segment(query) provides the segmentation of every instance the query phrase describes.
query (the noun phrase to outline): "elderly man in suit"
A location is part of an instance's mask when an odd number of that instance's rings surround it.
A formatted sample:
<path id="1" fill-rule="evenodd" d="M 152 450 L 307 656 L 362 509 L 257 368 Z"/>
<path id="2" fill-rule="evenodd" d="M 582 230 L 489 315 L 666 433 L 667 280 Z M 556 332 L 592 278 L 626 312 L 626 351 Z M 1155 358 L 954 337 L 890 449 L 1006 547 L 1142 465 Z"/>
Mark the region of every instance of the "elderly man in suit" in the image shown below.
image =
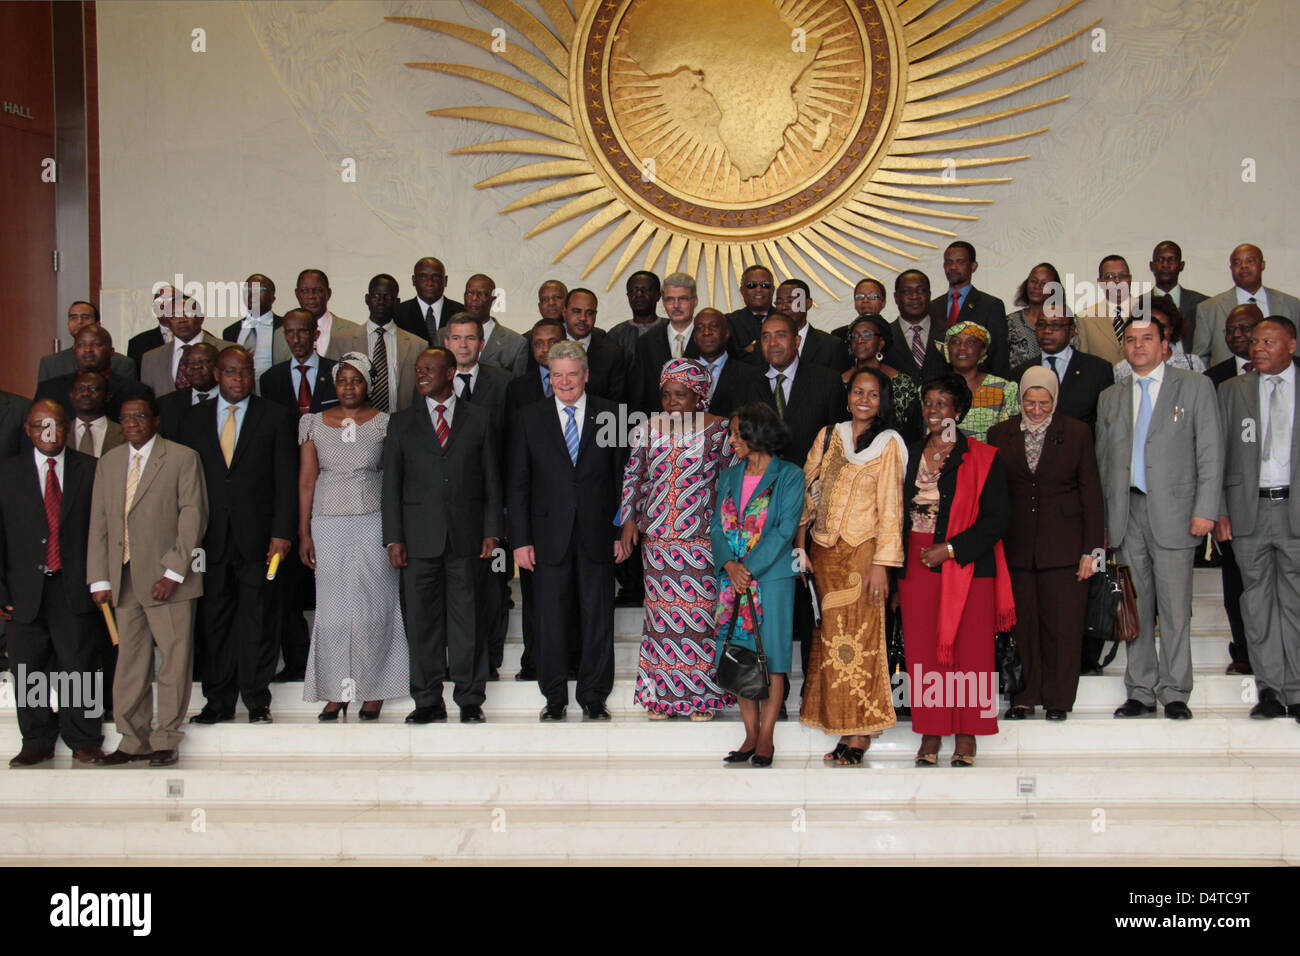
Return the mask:
<path id="1" fill-rule="evenodd" d="M 70 443 L 81 453 L 97 459 L 105 452 L 125 442 L 121 426 L 107 417 L 108 383 L 104 376 L 96 372 L 81 372 L 76 375 L 71 393 L 71 401 L 76 414 L 69 437 Z"/>
<path id="2" fill-rule="evenodd" d="M 726 316 L 729 329 L 729 348 L 733 357 L 752 352 L 761 352 L 758 342 L 762 323 L 773 310 L 773 300 L 775 289 L 774 277 L 769 269 L 764 266 L 755 264 L 747 266 L 742 273 L 739 285 L 739 291 L 743 305 Z"/>
<path id="3" fill-rule="evenodd" d="M 274 363 L 274 345 L 275 331 L 281 327 L 282 317 L 274 313 L 275 289 L 274 282 L 264 274 L 256 273 L 248 276 L 244 284 L 244 299 L 246 311 L 242 320 L 228 325 L 223 331 L 223 338 L 228 342 L 241 345 L 254 356 L 255 374 L 259 383 L 262 376 Z"/>
<path id="4" fill-rule="evenodd" d="M 694 318 L 698 300 L 694 277 L 678 272 L 664 278 L 662 298 L 668 317 L 667 322 L 639 337 L 636 346 L 636 356 L 631 369 L 628 402 L 629 406 L 648 415 L 660 411 L 659 378 L 663 365 L 673 358 L 683 357 L 698 358 L 697 346 L 693 342 Z"/>
<path id="5" fill-rule="evenodd" d="M 666 320 L 657 315 L 656 309 L 661 296 L 660 280 L 654 272 L 638 271 L 629 276 L 625 284 L 625 292 L 632 318 L 616 324 L 608 332 L 609 339 L 623 350 L 626 363 L 630 367 L 636 356 L 636 345 L 642 335 L 663 324 Z"/>
<path id="6" fill-rule="evenodd" d="M 945 329 L 963 321 L 975 321 L 989 332 L 990 338 L 985 361 L 985 368 L 994 375 L 1005 377 L 1009 374 L 1009 340 L 1005 306 L 1001 299 L 976 289 L 972 284 L 972 276 L 978 268 L 974 246 L 968 242 L 959 240 L 950 244 L 943 254 L 943 269 L 949 284 L 948 292 L 944 297 L 935 299 L 930 305 L 929 314 L 932 322 Z"/>
<path id="7" fill-rule="evenodd" d="M 321 356 L 336 360 L 347 350 L 341 350 L 335 335 L 345 330 L 354 331 L 359 328 L 357 324 L 334 314 L 329 308 L 329 301 L 332 295 L 328 277 L 321 269 L 308 268 L 299 274 L 294 292 L 299 306 L 307 310 L 316 318 L 319 332 L 315 345 L 317 353 Z M 291 356 L 282 328 L 275 331 L 273 338 L 273 364 L 289 360 Z"/>
<path id="8" fill-rule="evenodd" d="M 425 340 L 426 344 L 432 344 L 439 329 L 445 326 L 450 317 L 465 310 L 462 303 L 446 298 L 444 294 L 448 278 L 444 264 L 437 258 L 430 256 L 419 259 L 414 265 L 411 279 L 416 295 L 398 305 L 394 320 L 400 328 Z"/>
<path id="9" fill-rule="evenodd" d="M 483 274 L 474 274 L 466 283 L 464 294 L 464 311 L 476 316 L 482 324 L 484 344 L 479 359 L 483 364 L 493 365 L 504 369 L 514 377 L 522 376 L 528 369 L 529 349 L 524 337 L 500 324 L 491 313 L 495 298 L 496 286 L 493 279 Z M 445 347 L 445 328 L 439 330 L 435 344 L 440 347 Z"/>
<path id="10" fill-rule="evenodd" d="M 1230 289 L 1205 301 L 1198 306 L 1195 338 L 1192 350 L 1207 360 L 1207 365 L 1220 363 L 1231 356 L 1224 335 L 1227 315 L 1234 307 L 1244 304 L 1256 305 L 1264 316 L 1281 316 L 1300 323 L 1300 301 L 1294 296 L 1263 285 L 1262 279 L 1266 264 L 1263 253 L 1256 245 L 1242 243 L 1230 253 L 1229 264 L 1234 286 Z"/>
<path id="11" fill-rule="evenodd" d="M 614 558 L 620 555 L 619 528 L 613 523 L 621 492 L 623 468 L 627 457 L 626 436 L 617 435 L 618 408 L 599 397 L 586 394 L 587 357 L 579 345 L 565 342 L 552 347 L 547 360 L 555 399 L 533 403 L 521 411 L 518 426 L 512 432 L 507 498 L 516 563 L 536 575 L 538 628 L 538 682 L 546 703 L 539 718 L 544 721 L 564 721 L 568 700 L 569 608 L 576 608 L 581 655 L 575 692 L 586 720 L 610 720 L 605 701 L 614 686 L 613 624 Z"/>
<path id="12" fill-rule="evenodd" d="M 77 371 L 74 349 L 69 348 L 41 357 L 38 369 L 38 383 L 57 376 L 66 375 Z M 78 332 L 87 325 L 99 324 L 99 311 L 93 304 L 79 299 L 70 306 L 67 315 L 67 327 L 70 340 L 75 341 Z M 137 377 L 138 371 L 137 366 L 128 356 L 115 353 L 111 359 L 110 370 L 125 378 Z"/>
<path id="13" fill-rule="evenodd" d="M 943 342 L 946 326 L 930 317 L 930 283 L 928 277 L 918 270 L 906 270 L 898 275 L 895 281 L 894 298 L 900 317 L 891 324 L 893 331 L 893 344 L 892 353 L 898 370 L 907 374 L 919 385 L 947 371 L 947 363 L 938 346 Z"/>
<path id="14" fill-rule="evenodd" d="M 409 407 L 415 394 L 414 379 L 414 362 L 425 345 L 424 339 L 398 327 L 393 318 L 399 299 L 398 283 L 391 275 L 381 274 L 371 278 L 364 301 L 370 314 L 364 326 L 339 330 L 334 339 L 341 356 L 354 351 L 370 357 L 372 369 L 368 398 L 371 406 L 385 413 L 399 411 Z"/>
<path id="15" fill-rule="evenodd" d="M 205 343 L 221 350 L 230 344 L 203 330 L 204 316 L 198 302 L 191 297 L 178 295 L 169 307 L 170 326 L 173 336 L 170 343 L 149 351 L 144 355 L 140 372 L 140 381 L 154 391 L 155 396 L 161 396 L 189 386 L 188 374 L 181 361 L 197 344 Z"/>
<path id="16" fill-rule="evenodd" d="M 108 701 L 97 673 L 101 647 L 95 609 L 85 585 L 87 545 L 95 467 L 94 459 L 67 448 L 68 422 L 61 406 L 46 399 L 31 405 L 24 424 L 35 455 L 20 455 L 0 462 L 0 481 L 6 490 L 0 497 L 0 620 L 6 621 L 11 668 L 17 678 L 17 716 L 22 738 L 21 751 L 10 760 L 9 767 L 32 766 L 51 759 L 60 735 L 79 763 L 103 760 L 101 719 Z M 61 695 L 57 715 L 50 705 L 49 690 L 58 687 Z M 43 693 L 32 693 L 43 683 Z"/>
<path id="17" fill-rule="evenodd" d="M 274 557 L 286 558 L 297 526 L 298 463 L 295 417 L 276 404 L 253 395 L 253 358 L 244 348 L 233 346 L 221 351 L 217 368 L 219 396 L 215 401 L 193 407 L 182 424 L 181 440 L 199 454 L 210 499 L 210 518 L 203 541 L 206 556 L 203 595 L 205 705 L 192 722 L 209 724 L 233 720 L 237 696 L 243 698 L 251 723 L 271 723 L 269 685 L 279 656 L 278 607 L 269 591 L 279 583 L 266 581 L 267 568 Z"/>
<path id="18" fill-rule="evenodd" d="M 1051 315 L 1046 312 L 1036 322 L 1035 333 L 1041 354 L 1038 360 L 1022 364 L 1012 371 L 1012 380 L 1019 382 L 1025 371 L 1033 365 L 1040 365 L 1054 372 L 1061 386 L 1054 413 L 1065 415 L 1083 422 L 1091 428 L 1095 425 L 1097 404 L 1102 391 L 1114 384 L 1114 370 L 1112 365 L 1104 360 L 1072 347 L 1071 342 L 1076 330 L 1073 318 L 1068 315 Z"/>
<path id="19" fill-rule="evenodd" d="M 752 364 L 732 357 L 728 351 L 730 330 L 725 316 L 717 309 L 707 308 L 700 311 L 695 318 L 694 342 L 701 362 L 708 367 L 710 374 L 710 388 L 707 398 L 709 412 L 729 418 L 736 408 L 753 401 L 761 400 L 757 390 L 762 387 L 763 377 Z"/>
<path id="20" fill-rule="evenodd" d="M 95 371 L 106 377 L 108 384 L 107 416 L 117 422 L 122 401 L 127 397 L 139 395 L 147 388 L 134 378 L 120 375 L 111 370 L 111 362 L 114 352 L 111 334 L 101 326 L 92 324 L 84 327 L 78 333 L 74 346 L 78 371 L 48 379 L 38 385 L 34 399 L 50 398 L 60 403 L 70 419 L 76 413 L 71 401 L 71 392 L 78 374 L 85 371 Z"/>
<path id="21" fill-rule="evenodd" d="M 1194 341 L 1198 306 L 1208 298 L 1202 293 L 1181 287 L 1180 276 L 1186 267 L 1180 245 L 1172 240 L 1164 240 L 1157 244 L 1153 251 L 1149 268 L 1156 283 L 1152 295 L 1165 295 L 1172 299 L 1184 319 L 1184 338 L 1190 343 Z"/>
<path id="22" fill-rule="evenodd" d="M 1300 717 L 1300 507 L 1290 495 L 1291 481 L 1300 470 L 1300 392 L 1297 388 L 1295 324 L 1283 317 L 1268 317 L 1253 328 L 1250 339 L 1251 372 L 1231 378 L 1219 388 L 1219 403 L 1224 424 L 1225 450 L 1222 499 L 1215 534 L 1221 541 L 1232 541 L 1244 584 L 1243 616 L 1259 700 L 1250 712 L 1252 718 Z"/>
<path id="23" fill-rule="evenodd" d="M 101 760 L 108 766 L 148 759 L 151 767 L 176 764 L 192 687 L 194 610 L 203 587 L 203 572 L 194 561 L 208 518 L 208 500 L 200 460 L 193 450 L 156 435 L 159 419 L 155 398 L 147 395 L 124 402 L 122 421 L 127 443 L 103 455 L 95 473 L 86 574 L 94 603 L 115 605 L 120 643 L 115 681 L 117 730 L 123 735 L 117 750 Z M 157 725 L 151 683 L 157 646 Z"/>
<path id="24" fill-rule="evenodd" d="M 158 405 L 161 423 L 158 431 L 163 437 L 174 441 L 178 440 L 181 425 L 190 408 L 203 402 L 215 399 L 217 395 L 215 369 L 219 351 L 216 347 L 204 342 L 196 345 L 181 360 L 189 382 L 186 388 L 173 391 L 158 399 Z"/>
<path id="25" fill-rule="evenodd" d="M 383 526 L 391 565 L 400 570 L 405 594 L 411 689 L 415 707 L 405 721 L 420 724 L 446 720 L 443 683 L 450 676 L 461 723 L 482 723 L 488 667 L 488 632 L 480 615 L 484 606 L 485 566 L 502 536 L 501 474 L 488 411 L 455 396 L 452 385 L 457 361 L 446 349 L 423 350 L 416 362 L 416 385 L 422 400 L 391 419 L 385 448 L 383 482 Z"/>
<path id="26" fill-rule="evenodd" d="M 1099 402 L 1095 439 L 1105 501 L 1109 545 L 1119 549 L 1119 560 L 1132 568 L 1141 636 L 1127 645 L 1126 700 L 1115 712 L 1115 717 L 1134 717 L 1155 711 L 1156 702 L 1163 704 L 1166 718 L 1188 719 L 1193 670 L 1189 640 L 1194 549 L 1214 526 L 1219 509 L 1223 469 L 1222 435 L 1213 387 L 1206 376 L 1164 364 L 1166 330 L 1158 319 L 1128 319 L 1124 326 L 1125 355 L 1133 369 L 1133 379 L 1105 390 Z M 1156 651 L 1154 629 L 1157 606 L 1161 633 L 1159 657 Z"/>

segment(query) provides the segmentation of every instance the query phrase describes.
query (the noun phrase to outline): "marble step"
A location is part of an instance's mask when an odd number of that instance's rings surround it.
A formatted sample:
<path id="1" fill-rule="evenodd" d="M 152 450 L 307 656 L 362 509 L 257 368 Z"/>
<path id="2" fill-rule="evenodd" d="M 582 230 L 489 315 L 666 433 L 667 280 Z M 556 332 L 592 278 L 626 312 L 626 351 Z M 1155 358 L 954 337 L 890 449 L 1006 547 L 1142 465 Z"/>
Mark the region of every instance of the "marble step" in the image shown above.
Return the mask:
<path id="1" fill-rule="evenodd" d="M 790 862 L 924 862 L 942 859 L 987 862 L 1041 858 L 1125 862 L 1128 858 L 1197 860 L 1244 859 L 1277 864 L 1300 862 L 1300 807 L 1262 804 L 1239 808 L 1212 802 L 1175 807 L 1154 803 L 1100 808 L 1088 803 L 1047 807 L 883 804 L 873 806 L 773 807 L 653 805 L 604 808 L 510 807 L 315 807 L 201 808 L 183 802 L 174 808 L 86 808 L 0 807 L 0 861 L 21 862 L 39 856 L 121 864 L 139 857 L 234 862 L 266 857 L 303 862 L 382 858 L 457 863 L 503 859 L 558 862 L 646 860 L 668 862 L 703 858 L 734 861 L 777 858 Z"/>
<path id="2" fill-rule="evenodd" d="M 1144 755 L 1078 757 L 1040 754 L 982 753 L 975 768 L 915 768 L 911 754 L 878 748 L 870 750 L 861 767 L 829 767 L 819 755 L 779 756 L 770 769 L 725 765 L 715 757 L 350 757 L 190 757 L 175 767 L 152 769 L 143 763 L 112 769 L 81 767 L 64 756 L 38 770 L 0 771 L 0 806 L 216 808 L 278 804 L 321 807 L 559 806 L 568 807 L 639 805 L 652 793 L 660 806 L 742 804 L 749 807 L 881 806 L 990 803 L 1028 808 L 1085 802 L 1104 807 L 1135 803 L 1300 806 L 1300 767 L 1293 757 L 1194 755 L 1182 757 Z"/>
<path id="3" fill-rule="evenodd" d="M 738 714 L 731 711 L 708 723 L 684 721 L 651 722 L 642 717 L 622 717 L 611 721 L 585 722 L 576 706 L 571 706 L 564 723 L 543 725 L 531 714 L 500 714 L 488 704 L 485 724 L 463 725 L 458 722 L 419 726 L 404 724 L 401 709 L 387 708 L 380 721 L 320 725 L 311 714 L 280 714 L 273 724 L 251 725 L 241 720 L 210 726 L 187 725 L 182 755 L 228 757 L 318 755 L 390 757 L 421 756 L 646 756 L 689 755 L 719 757 L 739 745 L 744 735 Z M 999 733 L 980 740 L 980 753 L 1090 756 L 1115 754 L 1295 756 L 1300 750 L 1300 727 L 1292 718 L 1270 721 L 1247 720 L 1241 709 L 1220 710 L 1201 708 L 1192 721 L 1170 721 L 1158 715 L 1118 721 L 1107 711 L 1078 713 L 1061 723 L 1043 720 L 999 721 Z M 829 737 L 793 720 L 776 725 L 776 753 L 798 759 L 824 752 Z M 906 722 L 885 732 L 873 745 L 873 752 L 906 756 L 915 752 L 919 739 Z M 18 752 L 21 742 L 15 720 L 0 721 L 0 754 Z M 110 726 L 105 728 L 105 749 L 114 749 L 120 737 Z"/>

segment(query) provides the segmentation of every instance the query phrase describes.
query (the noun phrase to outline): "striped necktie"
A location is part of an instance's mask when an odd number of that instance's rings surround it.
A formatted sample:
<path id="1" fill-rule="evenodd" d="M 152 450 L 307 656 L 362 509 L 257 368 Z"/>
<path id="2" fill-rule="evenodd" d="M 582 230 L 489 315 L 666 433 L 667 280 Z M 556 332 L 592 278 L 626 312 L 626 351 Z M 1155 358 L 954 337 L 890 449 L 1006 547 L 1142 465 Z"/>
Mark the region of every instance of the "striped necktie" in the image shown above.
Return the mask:
<path id="1" fill-rule="evenodd" d="M 775 408 L 779 419 L 783 421 L 786 409 L 786 400 L 784 390 L 784 384 L 786 380 L 786 376 L 782 373 L 778 373 L 775 377 L 775 387 L 773 393 Z"/>
<path id="2" fill-rule="evenodd" d="M 921 325 L 918 323 L 913 325 L 911 329 L 912 335 L 912 341 L 910 346 L 912 355 L 918 368 L 923 368 L 925 357 L 925 349 L 921 337 Z"/>
<path id="3" fill-rule="evenodd" d="M 133 451 L 131 455 L 131 465 L 127 478 L 124 499 L 123 565 L 130 562 L 129 523 L 129 516 L 136 492 L 141 473 L 141 454 Z"/>
<path id="4" fill-rule="evenodd" d="M 575 418 L 576 410 L 575 406 L 565 406 L 564 411 L 568 417 L 564 429 L 564 440 L 572 463 L 576 466 L 579 448 L 579 436 Z"/>
<path id="5" fill-rule="evenodd" d="M 449 427 L 446 421 L 445 416 L 446 404 L 439 404 L 434 407 L 437 414 L 437 420 L 435 424 L 437 436 L 441 446 L 445 449 L 449 435 Z"/>
<path id="6" fill-rule="evenodd" d="M 61 570 L 61 559 L 59 533 L 59 523 L 62 494 L 56 470 L 57 460 L 53 458 L 47 458 L 47 470 L 44 494 L 44 506 L 47 522 L 47 530 L 45 566 L 47 572 L 55 572 Z"/>
<path id="7" fill-rule="evenodd" d="M 372 379 L 370 391 L 370 405 L 381 412 L 389 412 L 389 372 L 386 341 L 383 328 L 378 328 L 375 333 L 376 337 L 371 357 L 372 361 Z"/>

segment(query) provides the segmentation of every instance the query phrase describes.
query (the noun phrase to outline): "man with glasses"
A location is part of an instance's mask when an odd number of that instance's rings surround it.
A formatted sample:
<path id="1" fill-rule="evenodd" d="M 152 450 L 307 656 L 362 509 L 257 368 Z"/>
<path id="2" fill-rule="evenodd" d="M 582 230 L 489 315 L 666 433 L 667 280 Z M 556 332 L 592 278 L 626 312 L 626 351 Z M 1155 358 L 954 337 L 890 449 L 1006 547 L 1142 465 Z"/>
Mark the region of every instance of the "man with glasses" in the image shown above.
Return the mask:
<path id="1" fill-rule="evenodd" d="M 948 371 L 947 361 L 937 346 L 943 339 L 947 328 L 932 320 L 929 312 L 930 302 L 930 283 L 928 277 L 918 270 L 906 270 L 896 278 L 894 296 L 900 317 L 893 322 L 893 355 L 896 368 L 912 377 L 919 384 Z"/>
<path id="2" fill-rule="evenodd" d="M 1134 316 L 1133 302 L 1131 298 L 1131 273 L 1124 257 L 1112 254 L 1103 258 L 1099 264 L 1096 301 L 1079 311 L 1076 318 L 1079 348 L 1083 351 L 1103 359 L 1113 366 L 1125 358 L 1122 346 L 1123 326 L 1128 319 Z"/>
<path id="3" fill-rule="evenodd" d="M 1241 244 L 1230 253 L 1229 264 L 1234 286 L 1226 291 L 1198 305 L 1193 351 L 1207 360 L 1207 365 L 1222 362 L 1231 356 L 1224 337 L 1227 314 L 1236 306 L 1246 304 L 1258 306 L 1263 316 L 1282 316 L 1294 322 L 1300 322 L 1300 300 L 1291 295 L 1263 285 L 1262 278 L 1266 265 L 1262 249 L 1252 244 Z"/>
<path id="4" fill-rule="evenodd" d="M 771 312 L 775 285 L 772 273 L 762 265 L 750 265 L 742 273 L 739 290 L 744 305 L 726 316 L 729 329 L 729 353 L 734 356 L 756 350 L 762 323 Z"/>

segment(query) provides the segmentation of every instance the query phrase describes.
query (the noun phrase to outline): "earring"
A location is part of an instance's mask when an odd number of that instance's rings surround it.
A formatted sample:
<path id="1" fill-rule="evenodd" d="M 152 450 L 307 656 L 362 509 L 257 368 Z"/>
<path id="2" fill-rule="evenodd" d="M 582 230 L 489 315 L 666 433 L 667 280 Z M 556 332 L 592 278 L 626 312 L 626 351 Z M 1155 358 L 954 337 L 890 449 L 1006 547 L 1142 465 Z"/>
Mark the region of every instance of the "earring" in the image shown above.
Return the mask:
<path id="1" fill-rule="evenodd" d="M 877 352 L 874 358 L 878 361 L 883 361 L 883 352 Z"/>

